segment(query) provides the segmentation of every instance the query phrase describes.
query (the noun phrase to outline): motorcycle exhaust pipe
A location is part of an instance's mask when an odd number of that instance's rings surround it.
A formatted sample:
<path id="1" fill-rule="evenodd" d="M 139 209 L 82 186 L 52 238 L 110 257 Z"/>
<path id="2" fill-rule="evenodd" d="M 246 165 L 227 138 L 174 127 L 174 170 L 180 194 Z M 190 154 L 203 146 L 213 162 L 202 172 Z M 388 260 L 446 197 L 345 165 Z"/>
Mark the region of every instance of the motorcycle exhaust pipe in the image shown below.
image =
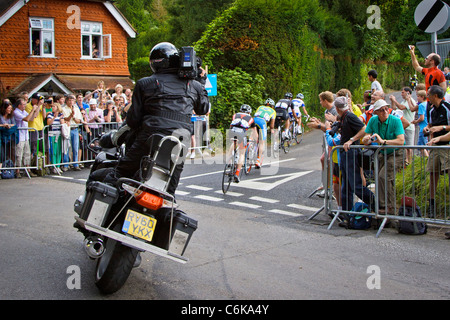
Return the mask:
<path id="1" fill-rule="evenodd" d="M 103 241 L 103 239 L 97 236 L 89 236 L 91 237 L 87 237 L 84 241 L 84 247 L 86 252 L 90 258 L 97 259 L 101 257 L 104 253 L 105 251 L 105 247 Z"/>

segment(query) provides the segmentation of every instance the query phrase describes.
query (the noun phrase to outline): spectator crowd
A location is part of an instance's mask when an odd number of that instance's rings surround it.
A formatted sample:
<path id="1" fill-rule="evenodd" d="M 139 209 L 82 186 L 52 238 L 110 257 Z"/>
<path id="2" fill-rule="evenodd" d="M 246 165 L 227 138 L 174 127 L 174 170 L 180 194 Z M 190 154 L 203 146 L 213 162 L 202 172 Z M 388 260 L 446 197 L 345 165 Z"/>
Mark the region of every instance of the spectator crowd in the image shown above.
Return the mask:
<path id="1" fill-rule="evenodd" d="M 54 173 L 60 173 L 70 169 L 81 170 L 84 161 L 88 160 L 87 143 L 103 131 L 108 131 L 115 128 L 126 119 L 126 114 L 132 103 L 132 90 L 128 88 L 124 90 L 122 84 L 117 84 L 113 90 L 106 88 L 103 81 L 99 81 L 96 88 L 83 94 L 59 94 L 48 96 L 44 96 L 38 93 L 33 93 L 30 98 L 28 92 L 22 92 L 14 103 L 7 99 L 3 99 L 0 108 L 0 168 L 13 167 L 15 178 L 21 178 L 25 172 L 28 176 L 35 176 L 44 170 Z M 37 168 L 40 170 L 29 170 L 29 167 Z M 43 160 L 46 165 L 44 169 Z M 0 170 L 0 174 L 5 170 Z"/>
<path id="2" fill-rule="evenodd" d="M 425 82 L 414 86 L 416 98 L 413 97 L 413 89 L 406 87 L 401 89 L 401 99 L 392 94 L 386 94 L 379 82 L 377 72 L 373 69 L 367 74 L 372 87 L 364 93 L 362 104 L 355 104 L 349 91 L 343 88 L 335 94 L 327 91 L 319 95 L 320 103 L 325 109 L 325 123 L 314 117 L 307 125 L 311 128 L 323 130 L 332 159 L 328 159 L 333 167 L 333 191 L 340 211 L 353 211 L 355 195 L 366 204 L 370 211 L 389 214 L 395 214 L 396 202 L 395 178 L 398 171 L 403 170 L 412 163 L 415 146 L 448 146 L 450 139 L 450 96 L 448 85 L 450 78 L 450 70 L 446 67 L 443 72 L 439 67 L 442 63 L 439 54 L 430 53 L 425 60 L 425 67 L 420 67 L 414 52 L 414 46 L 409 46 L 413 69 L 425 77 Z M 424 217 L 437 218 L 436 191 L 439 177 L 450 169 L 450 155 L 447 149 L 441 148 L 422 148 L 417 150 L 426 162 L 426 172 L 429 177 L 429 193 Z M 369 145 L 388 146 L 383 148 L 378 159 L 378 193 L 376 198 L 374 192 L 367 187 L 363 157 L 364 147 Z M 345 213 L 340 226 L 348 227 L 351 217 Z M 341 146 L 337 152 L 330 152 L 334 146 Z M 399 148 L 395 146 L 413 146 L 410 148 Z M 351 145 L 359 145 L 359 148 L 350 148 Z M 450 238 L 450 232 L 445 235 Z"/>

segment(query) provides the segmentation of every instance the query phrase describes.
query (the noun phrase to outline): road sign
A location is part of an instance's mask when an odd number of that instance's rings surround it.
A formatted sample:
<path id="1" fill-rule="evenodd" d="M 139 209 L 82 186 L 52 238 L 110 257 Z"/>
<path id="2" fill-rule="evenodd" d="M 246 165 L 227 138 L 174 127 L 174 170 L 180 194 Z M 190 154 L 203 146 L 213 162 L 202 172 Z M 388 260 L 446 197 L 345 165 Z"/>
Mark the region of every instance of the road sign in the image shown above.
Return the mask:
<path id="1" fill-rule="evenodd" d="M 207 90 L 208 94 L 208 96 L 217 96 L 217 74 L 209 74 L 208 73 L 207 78 L 205 85 L 205 89 Z"/>
<path id="2" fill-rule="evenodd" d="M 416 8 L 414 17 L 416 25 L 422 30 L 427 33 L 434 33 L 442 30 L 447 23 L 449 17 L 449 13 L 448 6 L 443 2 L 439 0 L 423 0 Z"/>
<path id="3" fill-rule="evenodd" d="M 437 34 L 440 34 L 445 32 L 450 26 L 450 7 L 449 5 L 445 3 L 446 8 L 447 6 L 448 14 L 448 18 L 446 24 L 444 26 L 441 30 L 437 31 Z"/>

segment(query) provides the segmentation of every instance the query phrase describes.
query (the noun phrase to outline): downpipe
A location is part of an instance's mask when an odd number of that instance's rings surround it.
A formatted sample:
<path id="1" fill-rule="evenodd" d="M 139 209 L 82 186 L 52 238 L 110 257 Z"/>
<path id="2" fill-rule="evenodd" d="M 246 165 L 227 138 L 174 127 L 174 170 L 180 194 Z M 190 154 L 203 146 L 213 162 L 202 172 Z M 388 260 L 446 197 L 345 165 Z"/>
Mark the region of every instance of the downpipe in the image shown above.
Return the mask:
<path id="1" fill-rule="evenodd" d="M 84 241 L 84 246 L 85 250 L 89 257 L 93 259 L 97 259 L 101 257 L 104 253 L 105 251 L 105 247 L 103 242 L 103 238 L 98 236 L 88 236 Z"/>

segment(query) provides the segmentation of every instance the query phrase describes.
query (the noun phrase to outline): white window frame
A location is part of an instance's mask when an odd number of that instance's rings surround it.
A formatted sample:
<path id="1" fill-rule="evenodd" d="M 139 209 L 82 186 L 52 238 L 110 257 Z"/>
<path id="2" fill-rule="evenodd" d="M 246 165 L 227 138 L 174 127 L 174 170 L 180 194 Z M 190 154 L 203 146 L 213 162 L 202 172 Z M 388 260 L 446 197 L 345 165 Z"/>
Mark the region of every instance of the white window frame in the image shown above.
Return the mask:
<path id="1" fill-rule="evenodd" d="M 29 17 L 29 34 L 30 56 L 37 57 L 55 57 L 55 34 L 54 27 L 55 29 L 54 18 Z M 35 37 L 32 36 L 38 32 L 40 41 L 39 50 L 39 55 L 33 54 L 33 50 Z M 45 53 L 44 51 L 46 43 L 45 44 L 44 38 L 49 36 L 51 43 L 50 53 Z M 49 22 L 51 23 L 51 27 L 47 27 Z"/>
<path id="2" fill-rule="evenodd" d="M 102 35 L 103 27 L 101 22 L 81 21 L 81 59 L 106 59 L 111 58 L 111 35 Z M 93 50 L 92 46 L 93 40 L 96 40 L 97 48 L 99 53 L 97 57 L 93 57 Z"/>

